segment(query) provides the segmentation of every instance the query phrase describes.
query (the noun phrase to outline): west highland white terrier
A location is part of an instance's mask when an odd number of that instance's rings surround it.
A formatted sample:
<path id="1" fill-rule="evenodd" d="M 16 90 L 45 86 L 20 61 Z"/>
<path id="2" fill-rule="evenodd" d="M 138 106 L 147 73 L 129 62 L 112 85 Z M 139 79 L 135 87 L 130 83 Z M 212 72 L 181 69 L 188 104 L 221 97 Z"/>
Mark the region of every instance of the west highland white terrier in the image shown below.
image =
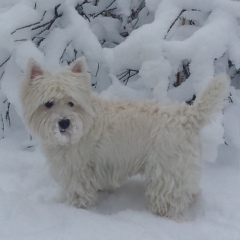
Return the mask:
<path id="1" fill-rule="evenodd" d="M 123 184 L 127 178 L 137 174 L 142 174 L 145 180 L 146 188 L 145 195 L 149 209 L 155 214 L 176 219 L 183 217 L 183 212 L 199 193 L 199 184 L 201 172 L 201 147 L 199 139 L 199 133 L 202 127 L 209 121 L 211 116 L 215 111 L 220 110 L 229 88 L 229 81 L 226 76 L 222 75 L 215 77 L 204 91 L 198 96 L 193 105 L 188 105 L 184 103 L 164 103 L 148 100 L 137 101 L 129 100 L 105 100 L 91 90 L 91 78 L 84 58 L 80 58 L 55 74 L 45 70 L 34 61 L 30 60 L 25 78 L 21 85 L 20 96 L 23 112 L 23 116 L 31 132 L 39 138 L 44 152 L 49 163 L 51 174 L 60 185 L 69 203 L 80 208 L 86 208 L 95 203 L 98 191 L 113 189 Z"/>

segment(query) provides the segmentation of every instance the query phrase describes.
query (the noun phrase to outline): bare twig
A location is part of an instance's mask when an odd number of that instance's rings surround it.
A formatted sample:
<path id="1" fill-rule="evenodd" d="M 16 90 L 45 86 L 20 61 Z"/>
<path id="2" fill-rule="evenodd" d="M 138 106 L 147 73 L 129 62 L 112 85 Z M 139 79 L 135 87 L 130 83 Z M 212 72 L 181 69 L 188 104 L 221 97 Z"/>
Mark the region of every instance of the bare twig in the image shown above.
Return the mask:
<path id="1" fill-rule="evenodd" d="M 97 82 L 93 83 L 92 82 L 92 87 L 96 88 L 97 86 Z"/>
<path id="2" fill-rule="evenodd" d="M 5 71 L 3 71 L 0 77 L 1 80 L 2 78 L 5 73 Z"/>
<path id="3" fill-rule="evenodd" d="M 100 15 L 108 11 L 115 10 L 116 8 L 109 9 L 116 1 L 117 0 L 113 0 L 104 10 L 93 16 L 95 18 Z"/>
<path id="4" fill-rule="evenodd" d="M 166 39 L 168 34 L 177 21 L 180 17 L 180 16 L 187 10 L 183 9 L 176 18 L 170 26 L 164 38 L 165 39 Z"/>
<path id="5" fill-rule="evenodd" d="M 54 18 L 49 21 L 48 22 L 33 28 L 31 29 L 34 30 L 47 26 L 47 27 L 38 33 L 37 35 L 39 35 L 43 32 L 47 30 L 50 30 L 51 27 L 56 20 L 57 19 L 63 15 L 63 13 L 59 14 L 58 12 L 58 8 L 62 5 L 61 4 L 57 5 L 54 9 L 54 14 L 55 12 Z"/>
<path id="6" fill-rule="evenodd" d="M 126 86 L 130 78 L 136 75 L 137 73 L 138 75 L 139 70 L 128 69 L 122 73 L 116 76 L 120 79 L 118 80 L 120 80 L 125 83 Z"/>
<path id="7" fill-rule="evenodd" d="M 3 140 L 5 137 L 4 134 L 5 136 L 4 132 L 5 134 L 5 126 L 4 121 L 1 113 L 2 128 L 3 137 L 2 135 Z"/>
<path id="8" fill-rule="evenodd" d="M 78 51 L 75 49 L 74 50 L 74 59 L 76 59 Z"/>
<path id="9" fill-rule="evenodd" d="M 176 82 L 174 84 L 175 87 L 177 87 L 181 84 L 181 80 L 180 71 L 176 74 Z"/>
<path id="10" fill-rule="evenodd" d="M 176 18 L 170 26 L 164 38 L 165 39 L 166 39 L 168 34 L 172 28 L 179 19 L 183 13 L 187 11 L 186 9 L 183 9 Z M 201 11 L 196 9 L 195 9 L 191 9 L 191 11 Z M 183 19 L 182 25 L 186 24 L 185 23 L 185 19 Z"/>
<path id="11" fill-rule="evenodd" d="M 60 61 L 61 61 L 68 47 L 72 41 L 68 42 L 64 50 L 63 51 L 62 56 L 61 54 Z"/>
<path id="12" fill-rule="evenodd" d="M 47 22 L 41 25 L 38 25 L 38 26 L 31 29 L 32 30 L 37 30 L 38 29 L 46 26 L 50 24 L 48 23 L 52 22 L 50 21 L 48 22 Z"/>
<path id="13" fill-rule="evenodd" d="M 40 46 L 41 42 L 45 40 L 46 39 L 42 37 L 36 44 L 38 48 Z M 32 38 L 32 40 L 33 40 L 33 39 Z"/>
<path id="14" fill-rule="evenodd" d="M 230 91 L 230 93 L 228 97 L 229 103 L 233 103 L 232 95 Z"/>
<path id="15" fill-rule="evenodd" d="M 6 63 L 8 62 L 11 57 L 11 54 L 1 65 L 0 63 L 0 68 Z"/>
<path id="16" fill-rule="evenodd" d="M 14 42 L 21 42 L 29 40 L 27 39 L 18 39 L 14 40 Z"/>
<path id="17" fill-rule="evenodd" d="M 46 13 L 46 11 L 44 11 L 43 15 L 40 21 L 39 21 L 35 23 L 31 24 L 18 28 L 11 33 L 12 34 L 13 34 L 19 30 L 20 30 L 30 27 L 34 26 L 41 23 L 43 20 Z"/>
<path id="18" fill-rule="evenodd" d="M 8 122 L 9 126 L 11 126 L 10 112 L 10 105 L 11 105 L 8 101 L 7 109 L 5 117 Z"/>
<path id="19" fill-rule="evenodd" d="M 95 77 L 97 77 L 99 70 L 99 65 L 101 64 L 98 63 L 97 71 L 96 72 Z"/>
<path id="20" fill-rule="evenodd" d="M 186 102 L 188 105 L 192 105 L 196 98 L 196 97 L 195 93 L 191 99 L 186 101 Z"/>

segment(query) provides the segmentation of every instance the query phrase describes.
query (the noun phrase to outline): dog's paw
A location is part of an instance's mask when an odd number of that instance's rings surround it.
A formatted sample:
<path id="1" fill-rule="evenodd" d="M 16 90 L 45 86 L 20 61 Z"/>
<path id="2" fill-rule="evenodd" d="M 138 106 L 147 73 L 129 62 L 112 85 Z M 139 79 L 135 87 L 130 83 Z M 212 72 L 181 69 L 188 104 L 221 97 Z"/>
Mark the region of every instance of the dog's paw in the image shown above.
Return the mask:
<path id="1" fill-rule="evenodd" d="M 74 193 L 75 194 L 70 194 L 72 195 L 67 197 L 67 202 L 71 205 L 77 208 L 81 208 L 85 209 L 93 205 L 94 205 L 95 201 L 95 199 L 93 198 L 88 197 L 90 196 L 83 196 L 85 197 L 78 195 L 80 194 Z"/>

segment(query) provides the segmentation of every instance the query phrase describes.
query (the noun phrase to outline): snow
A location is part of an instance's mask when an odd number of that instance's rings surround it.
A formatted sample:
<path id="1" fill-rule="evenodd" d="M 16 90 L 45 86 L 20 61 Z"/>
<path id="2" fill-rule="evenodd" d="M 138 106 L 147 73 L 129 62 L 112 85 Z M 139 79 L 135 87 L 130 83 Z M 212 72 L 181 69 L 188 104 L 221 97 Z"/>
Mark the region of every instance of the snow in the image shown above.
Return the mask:
<path id="1" fill-rule="evenodd" d="M 69 31 L 64 33 L 67 34 L 74 34 L 73 39 L 74 37 L 73 45 L 78 49 L 82 50 L 86 56 L 90 59 L 95 59 L 93 60 L 99 61 L 102 56 L 102 49 L 100 43 L 99 43 L 97 38 L 93 33 L 89 27 L 88 23 L 75 11 L 73 7 L 69 6 L 67 4 L 63 7 L 65 7 L 64 13 L 66 16 L 69 26 Z"/>
<path id="2" fill-rule="evenodd" d="M 136 90 L 132 88 L 127 85 L 123 85 L 114 75 L 110 74 L 110 76 L 109 76 L 112 82 L 112 83 L 108 88 L 108 89 L 101 92 L 100 95 L 105 98 L 108 99 L 127 99 L 125 98 L 132 99 L 146 99 L 151 97 L 150 92 L 146 90 L 145 91 L 141 90 Z"/>
<path id="3" fill-rule="evenodd" d="M 120 24 L 119 20 L 112 18 L 108 17 L 104 17 L 98 16 L 100 17 L 96 17 L 91 23 L 91 28 L 94 33 L 98 38 L 99 41 L 103 41 L 106 37 L 111 41 L 118 43 L 122 42 L 125 39 L 119 34 Z"/>
<path id="4" fill-rule="evenodd" d="M 19 93 L 19 87 L 20 79 L 19 79 L 14 76 L 21 76 L 22 74 L 21 70 L 13 59 L 12 57 L 9 61 L 9 64 L 6 66 L 5 71 L 4 77 L 1 85 L 2 89 L 7 96 L 10 102 L 16 106 L 16 110 L 20 113 L 21 113 L 20 107 L 19 96 L 18 91 Z"/>
<path id="5" fill-rule="evenodd" d="M 38 0 L 33 2 L 36 2 L 37 7 L 38 7 L 43 10 L 47 10 L 52 9 L 59 4 L 64 3 L 64 0 L 50 0 L 52 1 L 44 0 Z"/>
<path id="6" fill-rule="evenodd" d="M 1 154 L 0 163 L 0 234 L 1 240 L 43 240 L 106 239 L 130 239 L 167 239 L 171 240 L 175 239 L 224 240 L 238 240 L 240 236 L 240 229 L 239 225 L 240 217 L 239 203 L 240 199 L 239 186 L 240 182 L 239 165 L 237 169 L 235 164 L 240 159 L 226 159 L 224 154 L 219 157 L 216 163 L 205 163 L 201 185 L 202 191 L 202 197 L 189 209 L 189 220 L 184 222 L 177 222 L 156 216 L 147 210 L 144 198 L 144 186 L 140 176 L 130 179 L 128 183 L 111 193 L 101 193 L 96 206 L 88 210 L 76 209 L 60 201 L 60 194 L 58 186 L 49 175 L 45 159 L 38 148 L 26 148 L 30 142 L 26 142 L 27 134 L 19 127 L 11 132 L 5 140 L 0 141 L 0 150 Z M 220 150 L 226 152 L 227 145 L 222 145 Z"/>
<path id="7" fill-rule="evenodd" d="M 240 240 L 240 190 L 240 77 L 239 73 L 240 61 L 240 2 L 228 0 L 147 0 L 144 7 L 139 0 L 106 0 L 94 1 L 72 0 L 1 0 L 0 5 L 0 135 L 0 209 L 0 240 L 40 240 L 110 239 L 185 240 L 189 239 L 224 240 Z M 187 101 L 204 88 L 215 74 L 224 72 L 231 77 L 232 84 L 229 97 L 225 102 L 224 110 L 213 117 L 211 123 L 202 130 L 201 140 L 203 144 L 203 174 L 201 184 L 202 194 L 188 211 L 189 218 L 183 223 L 156 216 L 148 211 L 145 203 L 143 179 L 139 176 L 132 178 L 123 186 L 111 193 L 100 193 L 97 205 L 88 210 L 76 209 L 61 201 L 61 194 L 58 186 L 49 174 L 45 159 L 38 146 L 30 136 L 22 122 L 18 95 L 19 85 L 29 59 L 33 58 L 48 69 L 55 70 L 84 54 L 86 58 L 95 88 L 104 98 L 153 99 L 168 101 Z M 185 77 L 180 86 L 174 87 L 176 80 L 176 74 L 182 71 L 184 65 L 188 64 L 189 77 Z M 112 10 L 112 15 L 107 12 L 103 13 L 106 8 Z M 79 15 L 75 9 L 78 4 Z M 137 11 L 142 8 L 135 19 Z"/>
<path id="8" fill-rule="evenodd" d="M 34 45 L 32 41 L 26 41 L 19 43 L 19 44 L 16 49 L 15 55 L 15 59 L 17 64 L 21 69 L 23 71 L 26 69 L 28 61 L 31 58 L 35 59 L 39 64 L 43 65 L 44 63 L 44 56 L 42 52 Z"/>
<path id="9" fill-rule="evenodd" d="M 117 9 L 119 9 L 119 12 L 124 15 L 129 16 L 130 14 L 130 10 L 131 2 L 127 0 L 117 0 Z"/>

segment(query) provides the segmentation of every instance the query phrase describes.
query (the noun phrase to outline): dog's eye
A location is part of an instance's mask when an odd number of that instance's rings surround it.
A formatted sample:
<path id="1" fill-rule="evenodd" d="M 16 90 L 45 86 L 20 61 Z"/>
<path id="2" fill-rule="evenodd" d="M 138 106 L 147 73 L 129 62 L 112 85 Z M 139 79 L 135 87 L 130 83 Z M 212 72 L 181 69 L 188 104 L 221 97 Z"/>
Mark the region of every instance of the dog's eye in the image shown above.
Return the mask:
<path id="1" fill-rule="evenodd" d="M 68 102 L 68 105 L 71 107 L 75 106 L 74 105 L 74 103 L 72 102 Z"/>
<path id="2" fill-rule="evenodd" d="M 46 108 L 51 108 L 54 104 L 55 103 L 48 101 L 50 102 L 47 102 L 44 104 Z"/>

